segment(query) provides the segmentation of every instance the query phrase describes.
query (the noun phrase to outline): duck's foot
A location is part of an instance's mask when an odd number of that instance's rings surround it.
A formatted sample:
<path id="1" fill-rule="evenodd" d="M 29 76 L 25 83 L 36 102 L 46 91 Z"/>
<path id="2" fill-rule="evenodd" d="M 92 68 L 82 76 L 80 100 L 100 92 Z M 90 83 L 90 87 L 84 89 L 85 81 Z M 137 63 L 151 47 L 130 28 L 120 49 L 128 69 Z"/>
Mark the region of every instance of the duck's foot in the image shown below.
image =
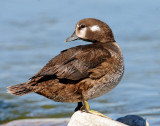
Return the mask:
<path id="1" fill-rule="evenodd" d="M 85 111 L 89 113 L 93 114 L 104 117 L 110 119 L 112 118 L 108 117 L 101 113 L 97 111 L 91 110 L 89 105 L 87 101 L 82 102 L 85 104 L 81 107 L 81 111 Z"/>

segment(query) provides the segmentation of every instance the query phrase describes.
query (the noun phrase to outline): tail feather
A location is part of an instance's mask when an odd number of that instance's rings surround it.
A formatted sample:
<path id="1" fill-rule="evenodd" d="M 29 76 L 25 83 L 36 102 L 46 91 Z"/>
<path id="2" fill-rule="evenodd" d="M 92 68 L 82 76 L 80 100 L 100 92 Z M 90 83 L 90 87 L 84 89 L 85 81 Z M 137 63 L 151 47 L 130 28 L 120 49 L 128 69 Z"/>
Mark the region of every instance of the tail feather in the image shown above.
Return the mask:
<path id="1" fill-rule="evenodd" d="M 10 94 L 15 95 L 21 96 L 32 92 L 32 90 L 28 88 L 27 87 L 27 83 L 21 83 L 23 84 L 18 84 L 11 86 L 7 87 L 8 91 L 8 93 L 12 93 Z"/>

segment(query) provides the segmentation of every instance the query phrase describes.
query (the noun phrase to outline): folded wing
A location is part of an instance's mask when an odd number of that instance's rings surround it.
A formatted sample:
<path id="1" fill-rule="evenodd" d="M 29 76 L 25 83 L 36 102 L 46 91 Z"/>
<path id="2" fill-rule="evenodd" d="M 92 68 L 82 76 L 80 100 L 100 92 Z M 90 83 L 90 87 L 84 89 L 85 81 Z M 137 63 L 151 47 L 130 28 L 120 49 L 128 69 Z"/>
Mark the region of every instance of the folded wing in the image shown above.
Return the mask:
<path id="1" fill-rule="evenodd" d="M 95 44 L 94 43 L 94 47 L 91 43 L 90 45 L 83 45 L 71 48 L 63 51 L 58 55 L 54 58 L 49 61 L 38 73 L 31 78 L 32 79 L 41 76 L 55 75 L 57 78 L 61 79 L 79 80 L 89 77 L 89 71 L 94 68 L 98 67 L 100 64 L 106 60 L 111 57 L 109 51 L 104 48 L 103 49 L 103 45 Z"/>

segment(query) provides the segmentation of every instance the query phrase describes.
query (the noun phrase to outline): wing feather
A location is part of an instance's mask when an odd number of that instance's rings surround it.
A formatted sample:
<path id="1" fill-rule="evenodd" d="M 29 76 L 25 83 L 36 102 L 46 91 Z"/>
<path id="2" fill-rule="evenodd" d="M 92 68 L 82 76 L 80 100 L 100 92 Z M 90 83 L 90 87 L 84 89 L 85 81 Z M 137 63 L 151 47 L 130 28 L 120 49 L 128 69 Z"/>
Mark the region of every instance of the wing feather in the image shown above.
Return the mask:
<path id="1" fill-rule="evenodd" d="M 89 77 L 89 71 L 92 69 L 97 67 L 98 66 L 108 58 L 110 57 L 110 55 L 109 51 L 104 48 L 103 49 L 103 45 L 97 44 L 91 44 L 87 45 L 83 45 L 71 48 L 67 50 L 62 51 L 61 53 L 54 58 L 49 61 L 38 73 L 31 78 L 32 79 L 40 76 L 55 75 L 58 77 L 56 78 L 63 78 L 73 80 L 79 80 L 84 78 Z"/>

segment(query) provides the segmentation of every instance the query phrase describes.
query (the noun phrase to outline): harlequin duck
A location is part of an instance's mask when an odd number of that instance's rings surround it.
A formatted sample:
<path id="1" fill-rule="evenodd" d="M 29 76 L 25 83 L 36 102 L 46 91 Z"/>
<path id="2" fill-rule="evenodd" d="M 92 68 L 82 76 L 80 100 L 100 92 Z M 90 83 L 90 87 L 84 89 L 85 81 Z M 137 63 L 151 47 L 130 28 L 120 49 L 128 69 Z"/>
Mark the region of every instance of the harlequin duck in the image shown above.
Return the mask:
<path id="1" fill-rule="evenodd" d="M 118 45 L 114 39 L 114 36 L 109 26 L 105 23 L 97 19 L 91 18 L 87 18 L 79 21 L 76 25 L 74 33 L 70 37 L 66 39 L 66 42 L 70 41 L 74 41 L 79 39 L 84 41 L 91 42 L 91 44 L 77 46 L 64 50 L 58 55 L 50 60 L 43 68 L 28 81 L 21 84 L 14 85 L 8 87 L 8 92 L 14 95 L 18 95 L 19 96 L 27 94 L 33 92 L 44 96 L 52 100 L 59 102 L 78 102 L 77 109 L 81 108 L 83 101 L 84 105 L 83 107 L 87 112 L 96 113 L 89 109 L 88 100 L 92 99 L 107 93 L 114 88 L 118 84 L 122 77 L 124 71 L 123 58 L 122 53 Z"/>

